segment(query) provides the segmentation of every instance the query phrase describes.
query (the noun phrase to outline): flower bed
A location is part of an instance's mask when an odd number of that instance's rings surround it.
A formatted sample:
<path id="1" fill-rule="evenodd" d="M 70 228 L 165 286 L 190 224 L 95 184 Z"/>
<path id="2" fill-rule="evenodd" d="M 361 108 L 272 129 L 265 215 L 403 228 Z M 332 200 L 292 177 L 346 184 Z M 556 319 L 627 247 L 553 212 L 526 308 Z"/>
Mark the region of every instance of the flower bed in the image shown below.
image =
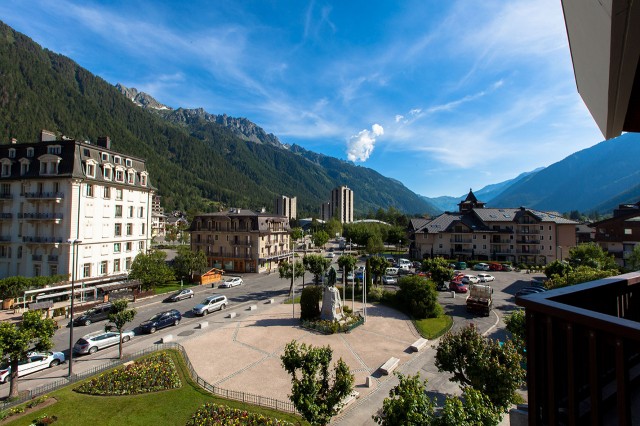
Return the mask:
<path id="1" fill-rule="evenodd" d="M 343 322 L 324 320 L 320 320 L 310 321 L 306 320 L 301 323 L 303 327 L 319 331 L 326 334 L 331 334 L 343 332 L 347 332 L 364 323 L 364 319 L 360 315 L 346 314 Z"/>
<path id="2" fill-rule="evenodd" d="M 182 386 L 176 367 L 170 355 L 164 351 L 126 366 L 102 374 L 84 383 L 73 390 L 82 393 L 97 395 L 129 395 L 159 391 L 178 388 Z"/>
<path id="3" fill-rule="evenodd" d="M 203 426 L 226 425 L 262 425 L 277 426 L 294 425 L 291 423 L 259 414 L 251 413 L 246 411 L 212 403 L 206 403 L 197 411 L 192 415 L 191 419 L 187 422 L 187 426 Z"/>

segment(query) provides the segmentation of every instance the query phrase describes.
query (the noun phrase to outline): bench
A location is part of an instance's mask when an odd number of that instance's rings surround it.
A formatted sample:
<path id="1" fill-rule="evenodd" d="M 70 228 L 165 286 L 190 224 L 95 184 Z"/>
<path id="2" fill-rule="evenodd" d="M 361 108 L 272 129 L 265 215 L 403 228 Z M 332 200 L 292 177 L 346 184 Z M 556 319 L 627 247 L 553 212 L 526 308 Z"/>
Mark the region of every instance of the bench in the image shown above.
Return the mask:
<path id="1" fill-rule="evenodd" d="M 340 411 L 342 411 L 348 407 L 351 404 L 358 398 L 359 398 L 359 392 L 358 392 L 354 390 L 347 396 L 341 401 L 341 404 Z"/>
<path id="2" fill-rule="evenodd" d="M 235 312 L 230 312 L 227 316 L 227 318 L 235 318 L 237 315 L 237 313 Z"/>
<path id="3" fill-rule="evenodd" d="M 272 298 L 270 299 L 269 299 L 264 303 L 269 304 L 274 304 L 275 302 L 276 301 Z"/>
<path id="4" fill-rule="evenodd" d="M 248 309 L 250 311 L 257 310 L 257 305 L 253 304 L 255 305 L 250 305 Z"/>
<path id="5" fill-rule="evenodd" d="M 208 321 L 202 321 L 198 323 L 196 328 L 203 329 L 208 327 Z"/>
<path id="6" fill-rule="evenodd" d="M 418 352 L 426 346 L 428 342 L 428 340 L 424 338 L 421 338 L 417 340 L 409 347 L 415 352 Z"/>
<path id="7" fill-rule="evenodd" d="M 399 359 L 394 357 L 390 357 L 380 368 L 383 374 L 388 375 L 394 370 L 396 369 L 399 363 Z"/>
<path id="8" fill-rule="evenodd" d="M 171 334 L 170 334 L 163 336 L 161 339 L 161 343 L 165 343 L 169 342 L 174 341 L 174 336 Z"/>

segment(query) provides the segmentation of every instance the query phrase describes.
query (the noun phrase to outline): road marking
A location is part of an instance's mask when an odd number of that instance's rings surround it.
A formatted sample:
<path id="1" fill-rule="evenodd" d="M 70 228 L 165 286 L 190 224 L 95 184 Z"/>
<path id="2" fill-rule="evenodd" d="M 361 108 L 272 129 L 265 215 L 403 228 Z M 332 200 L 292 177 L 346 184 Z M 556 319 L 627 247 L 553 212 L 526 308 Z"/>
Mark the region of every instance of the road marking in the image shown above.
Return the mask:
<path id="1" fill-rule="evenodd" d="M 496 316 L 496 320 L 494 324 L 487 330 L 481 335 L 485 336 L 495 328 L 496 328 L 500 320 L 500 318 L 496 311 L 492 309 L 492 313 Z"/>

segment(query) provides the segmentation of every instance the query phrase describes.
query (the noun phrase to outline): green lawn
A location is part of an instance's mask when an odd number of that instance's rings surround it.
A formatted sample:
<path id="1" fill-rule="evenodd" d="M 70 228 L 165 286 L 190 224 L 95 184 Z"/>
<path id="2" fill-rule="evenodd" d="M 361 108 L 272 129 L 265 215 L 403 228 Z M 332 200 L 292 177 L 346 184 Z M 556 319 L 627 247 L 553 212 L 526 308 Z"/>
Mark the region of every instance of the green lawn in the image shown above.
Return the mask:
<path id="1" fill-rule="evenodd" d="M 442 335 L 448 331 L 451 327 L 453 323 L 452 317 L 448 315 L 443 315 L 437 318 L 431 318 L 418 320 L 414 320 L 414 323 L 419 333 L 425 338 L 430 339 L 434 339 Z"/>
<path id="2" fill-rule="evenodd" d="M 68 426 L 105 425 L 151 426 L 164 425 L 184 425 L 195 411 L 205 402 L 212 402 L 257 413 L 302 425 L 308 424 L 296 416 L 213 396 L 198 386 L 190 379 L 183 360 L 177 351 L 170 351 L 176 363 L 183 385 L 180 389 L 130 396 L 94 396 L 77 393 L 72 390 L 78 383 L 47 394 L 57 399 L 57 403 L 31 413 L 8 424 L 12 425 L 29 425 L 38 417 L 44 414 L 57 416 L 59 420 L 55 424 Z"/>
<path id="3" fill-rule="evenodd" d="M 198 285 L 197 283 L 183 282 L 182 288 L 179 281 L 172 281 L 167 283 L 161 284 L 154 286 L 154 292 L 156 295 L 175 292 L 183 288 L 192 287 Z"/>

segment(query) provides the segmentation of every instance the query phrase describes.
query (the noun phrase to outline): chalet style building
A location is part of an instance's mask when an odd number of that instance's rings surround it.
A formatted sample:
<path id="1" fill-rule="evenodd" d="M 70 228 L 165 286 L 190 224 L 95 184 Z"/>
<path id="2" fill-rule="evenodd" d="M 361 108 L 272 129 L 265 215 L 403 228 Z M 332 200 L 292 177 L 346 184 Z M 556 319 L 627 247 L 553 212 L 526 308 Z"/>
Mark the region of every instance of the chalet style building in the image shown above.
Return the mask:
<path id="1" fill-rule="evenodd" d="M 640 244 L 640 201 L 634 204 L 621 204 L 613 213 L 613 217 L 608 219 L 593 223 L 592 226 L 596 229 L 595 236 L 595 240 L 604 250 L 613 255 L 619 266 L 627 268 L 626 260 L 634 249 L 636 245 Z"/>
<path id="2" fill-rule="evenodd" d="M 465 260 L 508 261 L 528 264 L 545 265 L 555 260 L 568 256 L 570 247 L 575 246 L 577 222 L 566 219 L 557 213 L 544 212 L 526 208 L 486 208 L 485 203 L 478 201 L 471 189 L 465 200 L 459 203 L 459 211 L 454 213 L 446 212 L 430 220 L 418 219 L 411 222 L 414 228 L 411 248 L 413 257 L 418 258 L 439 256 L 452 259 Z"/>
<path id="3" fill-rule="evenodd" d="M 39 143 L 17 143 L 14 138 L 10 144 L 0 145 L 0 277 L 71 274 L 74 262 L 76 267 L 74 276 L 78 279 L 100 278 L 126 273 L 137 254 L 146 251 L 150 244 L 151 204 L 154 189 L 150 184 L 145 160 L 112 151 L 109 137 L 98 138 L 97 144 L 67 139 L 57 140 L 55 133 L 42 130 Z"/>
<path id="4" fill-rule="evenodd" d="M 195 217 L 191 224 L 189 231 L 191 235 L 191 250 L 196 251 L 202 251 L 207 255 L 208 267 L 222 269 L 228 272 L 263 272 L 271 269 L 282 259 L 292 256 L 290 245 L 290 229 L 289 220 L 286 216 L 274 215 L 266 213 L 258 213 L 248 209 L 232 208 L 225 212 L 202 214 Z"/>

